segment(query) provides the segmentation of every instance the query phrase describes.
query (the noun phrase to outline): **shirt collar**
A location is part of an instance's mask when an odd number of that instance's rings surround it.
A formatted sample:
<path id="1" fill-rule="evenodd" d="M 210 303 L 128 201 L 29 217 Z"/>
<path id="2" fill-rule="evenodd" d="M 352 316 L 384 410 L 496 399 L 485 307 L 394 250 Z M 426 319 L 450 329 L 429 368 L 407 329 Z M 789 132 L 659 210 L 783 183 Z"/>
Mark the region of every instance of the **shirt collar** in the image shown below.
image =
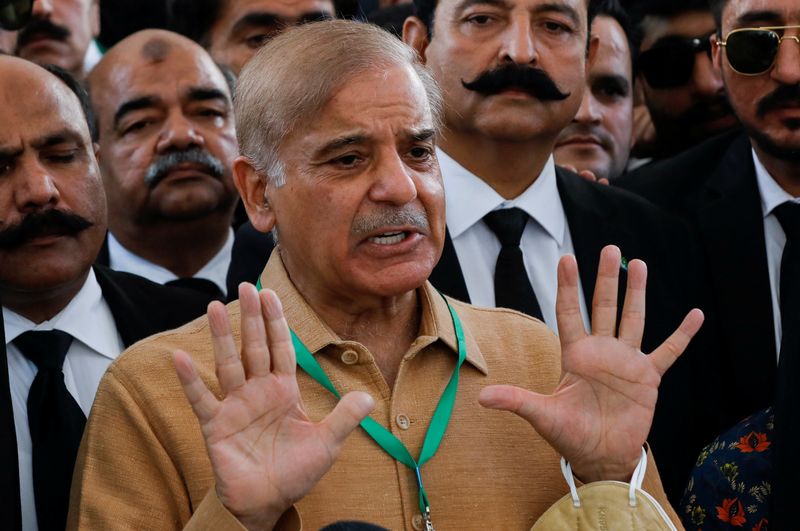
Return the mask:
<path id="1" fill-rule="evenodd" d="M 161 266 L 147 260 L 126 249 L 109 231 L 108 236 L 109 264 L 112 269 L 119 271 L 131 273 L 144 277 L 158 284 L 164 284 L 178 278 L 173 272 Z M 234 241 L 234 231 L 230 229 L 225 243 L 218 253 L 195 274 L 194 278 L 206 279 L 214 283 L 225 295 L 227 290 L 226 278 L 231 259 L 232 249 Z"/>
<path id="2" fill-rule="evenodd" d="M 557 186 L 554 158 L 550 156 L 538 178 L 517 198 L 506 200 L 495 191 L 491 186 L 462 166 L 438 147 L 437 156 L 442 173 L 445 191 L 447 227 L 452 238 L 456 238 L 480 221 L 488 213 L 498 209 L 518 207 L 528 213 L 559 245 L 563 244 L 566 227 L 565 214 Z"/>
<path id="3" fill-rule="evenodd" d="M 790 201 L 800 202 L 800 198 L 794 198 L 779 185 L 769 173 L 764 166 L 753 149 L 752 154 L 756 175 L 757 183 L 761 197 L 762 213 L 765 218 L 769 216 L 777 206 Z"/>
<path id="4" fill-rule="evenodd" d="M 273 289 L 281 300 L 284 312 L 289 325 L 308 350 L 315 355 L 328 345 L 339 345 L 344 343 L 328 325 L 322 321 L 297 289 L 290 279 L 280 256 L 279 248 L 275 248 L 260 278 L 263 287 Z M 430 343 L 440 340 L 457 356 L 457 341 L 451 316 L 444 299 L 428 281 L 419 289 L 422 315 L 417 341 L 426 341 Z M 477 342 L 468 328 L 464 327 L 465 343 L 467 350 L 466 361 L 483 373 L 488 374 L 487 364 L 479 349 Z M 454 306 L 459 303 L 451 302 Z"/>
<path id="5" fill-rule="evenodd" d="M 63 310 L 47 321 L 37 324 L 6 308 L 3 308 L 4 325 L 7 345 L 23 333 L 31 330 L 40 331 L 60 330 L 68 333 L 74 338 L 108 359 L 113 360 L 120 354 L 118 335 L 115 320 L 103 298 L 101 288 L 96 279 L 94 270 L 90 269 L 88 276 L 82 288 Z"/>

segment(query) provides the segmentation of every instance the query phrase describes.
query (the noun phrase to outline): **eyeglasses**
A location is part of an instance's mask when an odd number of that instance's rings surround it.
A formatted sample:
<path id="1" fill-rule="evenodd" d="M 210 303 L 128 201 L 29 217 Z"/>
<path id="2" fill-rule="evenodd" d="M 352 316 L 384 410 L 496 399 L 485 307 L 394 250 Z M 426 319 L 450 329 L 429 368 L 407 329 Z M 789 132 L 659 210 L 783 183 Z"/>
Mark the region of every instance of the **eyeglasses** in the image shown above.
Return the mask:
<path id="1" fill-rule="evenodd" d="M 793 40 L 800 45 L 800 35 L 791 36 L 781 35 L 775 30 L 800 29 L 800 25 L 793 26 L 775 26 L 737 29 L 730 32 L 724 41 L 718 41 L 718 45 L 724 47 L 728 63 L 733 70 L 741 75 L 754 76 L 762 74 L 770 70 L 776 61 L 780 45 L 784 39 Z"/>
<path id="2" fill-rule="evenodd" d="M 0 0 L 0 29 L 9 30 L 16 30 L 22 28 L 30 19 L 32 8 L 33 0 Z"/>
<path id="3" fill-rule="evenodd" d="M 678 87 L 688 83 L 692 77 L 697 53 L 705 52 L 710 59 L 711 55 L 710 36 L 690 38 L 678 36 L 671 36 L 661 39 L 650 49 L 641 53 L 637 62 L 637 68 L 651 87 L 659 89 Z"/>

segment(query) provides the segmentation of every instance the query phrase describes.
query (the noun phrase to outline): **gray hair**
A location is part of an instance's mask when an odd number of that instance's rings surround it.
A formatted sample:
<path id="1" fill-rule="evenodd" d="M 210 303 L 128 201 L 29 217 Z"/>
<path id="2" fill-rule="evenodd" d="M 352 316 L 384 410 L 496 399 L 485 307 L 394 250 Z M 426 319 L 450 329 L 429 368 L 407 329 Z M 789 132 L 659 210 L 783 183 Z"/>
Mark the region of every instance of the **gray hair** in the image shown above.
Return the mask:
<path id="1" fill-rule="evenodd" d="M 273 186 L 282 186 L 285 182 L 285 170 L 279 156 L 281 145 L 288 133 L 309 123 L 323 108 L 334 94 L 349 80 L 366 71 L 405 65 L 413 69 L 424 86 L 436 130 L 441 126 L 442 104 L 441 93 L 431 73 L 418 60 L 415 51 L 392 35 L 375 25 L 345 20 L 330 20 L 303 25 L 289 30 L 270 41 L 256 53 L 244 68 L 238 81 L 234 102 L 237 125 L 237 135 L 241 154 L 247 158 L 259 174 L 266 177 Z"/>

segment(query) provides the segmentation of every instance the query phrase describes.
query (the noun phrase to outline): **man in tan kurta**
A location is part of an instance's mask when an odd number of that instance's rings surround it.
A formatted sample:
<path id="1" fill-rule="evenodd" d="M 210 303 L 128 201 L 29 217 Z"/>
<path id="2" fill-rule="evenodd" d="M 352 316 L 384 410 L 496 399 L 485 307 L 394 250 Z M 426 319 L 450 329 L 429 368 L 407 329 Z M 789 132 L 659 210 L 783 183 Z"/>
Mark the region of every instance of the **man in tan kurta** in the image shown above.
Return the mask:
<path id="1" fill-rule="evenodd" d="M 402 441 L 415 459 L 458 356 L 454 325 L 444 299 L 425 280 L 439 255 L 444 234 L 443 197 L 434 151 L 437 89 L 409 49 L 383 31 L 343 20 L 310 25 L 288 32 L 266 46 L 244 70 L 236 98 L 242 152 L 234 172 L 249 214 L 259 229 L 279 228 L 279 243 L 261 277 L 262 293 L 247 285 L 240 287 L 240 303 L 210 305 L 207 318 L 136 344 L 109 370 L 101 385 L 86 431 L 73 485 L 69 529 L 259 529 L 287 526 L 315 529 L 338 520 L 360 519 L 393 529 L 423 529 L 415 473 L 389 456 L 356 425 L 368 414 Z M 437 453 L 421 468 L 433 521 L 439 529 L 526 529 L 568 489 L 559 469 L 559 454 L 570 460 L 577 477 L 587 481 L 630 478 L 651 422 L 659 378 L 700 326 L 699 315 L 690 316 L 666 345 L 646 357 L 638 350 L 643 324 L 645 270 L 643 262 L 630 263 L 628 293 L 617 339 L 616 300 L 620 250 L 608 248 L 601 257 L 592 335 L 584 331 L 579 312 L 575 259 L 563 259 L 559 272 L 560 342 L 541 322 L 510 310 L 478 308 L 450 301 L 463 324 L 466 353 L 451 419 Z M 340 402 L 296 366 L 287 322 L 343 395 Z M 252 132 L 247 118 L 270 121 L 290 105 L 308 106 L 306 119 L 295 117 L 290 126 L 261 122 Z M 644 488 L 668 507 L 656 470 L 650 466 Z M 353 61 L 345 52 L 352 47 L 372 55 Z M 272 159 L 252 145 L 273 142 Z"/>

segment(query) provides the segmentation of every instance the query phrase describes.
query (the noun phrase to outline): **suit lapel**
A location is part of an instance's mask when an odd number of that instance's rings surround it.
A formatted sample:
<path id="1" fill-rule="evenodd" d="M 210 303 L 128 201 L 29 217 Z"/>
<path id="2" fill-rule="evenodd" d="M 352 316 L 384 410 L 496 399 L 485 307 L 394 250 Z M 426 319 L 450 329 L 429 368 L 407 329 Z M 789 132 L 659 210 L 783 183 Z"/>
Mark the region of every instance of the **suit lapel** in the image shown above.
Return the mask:
<path id="1" fill-rule="evenodd" d="M 3 460 L 3 465 L 0 469 L 0 508 L 0 522 L 3 522 L 3 527 L 14 531 L 21 529 L 21 508 L 20 504 L 18 456 L 16 434 L 10 390 L 7 358 L 6 354 L 4 326 L 0 330 L 0 348 L 2 352 L 0 356 L 0 454 Z"/>
<path id="2" fill-rule="evenodd" d="M 125 346 L 128 347 L 140 339 L 158 331 L 154 329 L 149 332 L 152 328 L 142 316 L 143 308 L 137 306 L 128 294 L 115 283 L 105 268 L 93 267 L 104 298 L 108 305 L 114 318 L 117 330 Z"/>
<path id="3" fill-rule="evenodd" d="M 557 181 L 559 193 L 565 213 L 579 270 L 579 274 L 587 307 L 591 316 L 592 302 L 600 254 L 604 246 L 612 243 L 619 246 L 624 258 L 626 249 L 624 243 L 631 240 L 626 227 L 613 223 L 614 212 L 606 212 L 598 203 L 591 192 L 592 185 L 581 178 L 560 168 L 557 168 Z M 619 301 L 624 300 L 624 292 L 627 281 L 627 271 L 621 267 L 619 281 Z M 621 306 L 617 313 L 621 313 Z"/>
<path id="4" fill-rule="evenodd" d="M 434 268 L 428 280 L 439 290 L 450 297 L 466 302 L 470 302 L 468 291 L 453 243 L 448 228 L 445 234 L 445 240 L 442 255 L 439 261 Z"/>
<path id="5" fill-rule="evenodd" d="M 761 394 L 763 406 L 754 407 L 753 411 L 772 403 L 772 385 L 776 369 L 776 359 L 773 318 L 760 197 L 748 140 L 743 135 L 731 145 L 696 204 L 691 206 L 696 215 L 698 230 L 707 250 L 706 259 L 709 267 L 711 288 L 719 304 L 716 310 L 721 338 L 727 345 L 726 350 L 731 356 L 721 369 L 728 371 L 727 379 L 734 393 L 750 403 Z"/>

